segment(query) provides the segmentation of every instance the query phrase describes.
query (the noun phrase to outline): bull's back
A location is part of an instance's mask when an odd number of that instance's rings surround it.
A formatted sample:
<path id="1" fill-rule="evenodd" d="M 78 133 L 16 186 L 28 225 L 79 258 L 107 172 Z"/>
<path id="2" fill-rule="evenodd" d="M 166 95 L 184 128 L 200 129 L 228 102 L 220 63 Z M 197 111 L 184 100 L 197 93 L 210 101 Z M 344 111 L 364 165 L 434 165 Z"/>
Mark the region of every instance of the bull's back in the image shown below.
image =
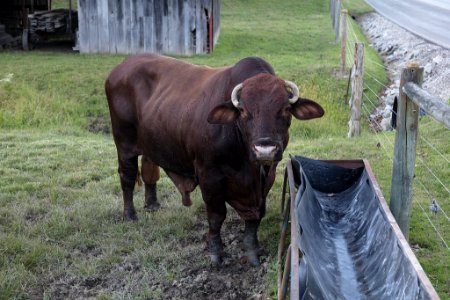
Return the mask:
<path id="1" fill-rule="evenodd" d="M 169 111 L 173 114 L 182 113 L 181 109 L 191 106 L 200 105 L 206 101 L 205 97 L 214 81 L 220 81 L 216 79 L 227 69 L 217 69 L 189 64 L 172 58 L 150 54 L 133 56 L 127 59 L 113 70 L 106 81 L 106 92 L 110 107 L 115 108 L 120 115 L 125 119 L 132 117 L 136 120 L 144 118 L 149 114 L 157 114 L 163 111 Z"/>
<path id="2" fill-rule="evenodd" d="M 207 116 L 210 110 L 224 100 L 223 93 L 225 89 L 227 68 L 217 69 L 201 66 L 197 66 L 170 58 L 156 55 L 138 55 L 127 59 L 113 70 L 106 81 L 106 92 L 111 113 L 113 132 L 115 138 L 130 128 L 134 128 L 136 137 L 135 141 L 142 153 L 148 156 L 164 168 L 171 170 L 181 169 L 189 173 L 192 169 L 192 161 L 195 155 L 194 145 L 204 142 L 207 135 L 206 130 L 212 126 L 207 123 Z"/>

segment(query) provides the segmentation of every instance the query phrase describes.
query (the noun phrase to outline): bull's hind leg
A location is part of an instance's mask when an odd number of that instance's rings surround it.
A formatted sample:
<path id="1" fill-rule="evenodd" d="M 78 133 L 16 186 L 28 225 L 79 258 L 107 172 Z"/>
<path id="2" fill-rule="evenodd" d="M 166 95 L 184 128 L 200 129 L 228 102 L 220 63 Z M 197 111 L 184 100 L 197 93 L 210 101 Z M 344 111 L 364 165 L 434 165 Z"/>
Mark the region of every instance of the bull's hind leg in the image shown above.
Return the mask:
<path id="1" fill-rule="evenodd" d="M 133 193 L 138 171 L 138 155 L 126 155 L 123 153 L 130 153 L 128 152 L 123 152 L 119 150 L 119 173 L 121 185 L 123 196 L 124 206 L 123 217 L 124 221 L 137 220 L 137 217 L 133 202 Z"/>
<path id="2" fill-rule="evenodd" d="M 160 208 L 160 204 L 157 200 L 156 189 L 156 184 L 160 177 L 160 173 L 159 166 L 153 163 L 151 160 L 144 156 L 142 156 L 141 163 L 142 164 L 141 169 L 141 173 L 145 186 L 145 201 L 144 208 L 149 211 L 154 211 Z"/>

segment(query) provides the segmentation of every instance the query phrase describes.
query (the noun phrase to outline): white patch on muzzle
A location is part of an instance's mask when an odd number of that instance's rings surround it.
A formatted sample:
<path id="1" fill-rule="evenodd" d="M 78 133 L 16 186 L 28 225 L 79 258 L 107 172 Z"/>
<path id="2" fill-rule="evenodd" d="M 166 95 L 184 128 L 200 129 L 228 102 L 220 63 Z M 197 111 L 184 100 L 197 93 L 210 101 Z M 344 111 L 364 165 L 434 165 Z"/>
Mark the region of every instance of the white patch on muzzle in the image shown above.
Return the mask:
<path id="1" fill-rule="evenodd" d="M 255 144 L 254 148 L 257 159 L 265 160 L 272 159 L 275 155 L 277 147 L 275 146 L 256 146 Z"/>

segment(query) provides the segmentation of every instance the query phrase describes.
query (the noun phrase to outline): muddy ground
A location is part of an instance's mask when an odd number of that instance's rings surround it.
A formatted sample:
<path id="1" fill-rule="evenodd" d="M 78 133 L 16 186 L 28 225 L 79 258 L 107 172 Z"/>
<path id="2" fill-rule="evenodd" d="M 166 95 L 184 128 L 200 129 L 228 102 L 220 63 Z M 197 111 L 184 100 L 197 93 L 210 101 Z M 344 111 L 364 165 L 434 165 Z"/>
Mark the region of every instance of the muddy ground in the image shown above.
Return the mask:
<path id="1" fill-rule="evenodd" d="M 220 267 L 212 267 L 209 263 L 206 247 L 206 239 L 207 225 L 206 218 L 199 218 L 192 233 L 180 242 L 183 250 L 184 264 L 173 280 L 163 280 L 153 272 L 147 270 L 142 261 L 131 261 L 114 264 L 108 267 L 95 277 L 88 277 L 83 280 L 78 276 L 72 276 L 66 273 L 63 278 L 59 278 L 50 284 L 50 289 L 47 293 L 52 299 L 171 299 L 268 299 L 266 274 L 273 259 L 264 248 L 264 243 L 261 243 L 261 267 L 251 267 L 245 259 L 242 242 L 244 224 L 235 212 L 230 209 L 227 218 L 222 228 L 222 236 L 225 247 L 226 254 Z M 93 248 L 79 248 L 72 255 L 96 256 L 102 255 L 101 250 Z M 38 300 L 40 292 L 36 291 L 36 297 L 29 296 Z"/>

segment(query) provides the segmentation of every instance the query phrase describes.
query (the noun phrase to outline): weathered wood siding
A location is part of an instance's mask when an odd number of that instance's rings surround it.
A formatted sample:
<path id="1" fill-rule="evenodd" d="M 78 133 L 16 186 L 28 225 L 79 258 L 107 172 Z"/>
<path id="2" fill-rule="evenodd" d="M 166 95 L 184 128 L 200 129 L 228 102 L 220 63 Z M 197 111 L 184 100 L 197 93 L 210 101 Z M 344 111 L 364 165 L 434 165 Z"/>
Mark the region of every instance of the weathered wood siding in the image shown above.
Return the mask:
<path id="1" fill-rule="evenodd" d="M 79 36 L 79 47 L 81 53 L 113 53 L 132 54 L 149 52 L 182 55 L 203 54 L 209 51 L 209 23 L 212 19 L 213 35 L 212 39 L 216 44 L 220 31 L 220 0 L 83 0 L 78 0 Z"/>

